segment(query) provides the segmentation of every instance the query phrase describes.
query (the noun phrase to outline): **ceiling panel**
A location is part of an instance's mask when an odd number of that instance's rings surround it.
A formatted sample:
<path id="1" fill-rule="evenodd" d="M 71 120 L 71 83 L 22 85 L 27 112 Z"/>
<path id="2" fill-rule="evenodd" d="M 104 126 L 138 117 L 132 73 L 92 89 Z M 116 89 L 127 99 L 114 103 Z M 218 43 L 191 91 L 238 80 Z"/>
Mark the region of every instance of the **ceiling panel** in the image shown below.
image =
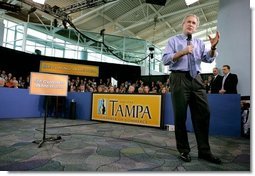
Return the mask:
<path id="1" fill-rule="evenodd" d="M 219 0 L 202 0 L 188 7 L 185 3 L 185 0 L 167 0 L 166 5 L 163 6 L 145 3 L 145 0 L 93 0 L 97 2 L 107 2 L 103 5 L 97 5 L 93 7 L 83 8 L 78 12 L 70 14 L 72 21 L 78 29 L 94 32 L 99 32 L 104 28 L 106 33 L 119 36 L 127 36 L 142 39 L 153 42 L 157 45 L 161 47 L 169 37 L 182 32 L 181 24 L 183 17 L 189 13 L 193 13 L 199 16 L 202 28 L 198 31 L 204 30 L 205 32 L 210 30 L 210 28 L 215 29 L 217 23 L 217 19 Z M 6 14 L 25 21 L 27 20 L 28 14 L 27 14 L 31 7 L 14 0 L 4 0 L 4 2 L 22 5 L 22 12 L 16 13 L 5 11 Z M 46 0 L 46 3 L 52 7 L 57 6 L 61 8 L 64 8 L 73 4 L 83 2 L 92 2 L 92 0 Z M 45 17 L 50 14 L 45 14 L 38 9 L 35 13 L 38 15 L 30 14 L 30 22 L 43 23 L 49 25 L 54 18 Z M 61 23 L 61 20 L 57 20 Z M 33 0 L 26 0 L 31 1 Z"/>

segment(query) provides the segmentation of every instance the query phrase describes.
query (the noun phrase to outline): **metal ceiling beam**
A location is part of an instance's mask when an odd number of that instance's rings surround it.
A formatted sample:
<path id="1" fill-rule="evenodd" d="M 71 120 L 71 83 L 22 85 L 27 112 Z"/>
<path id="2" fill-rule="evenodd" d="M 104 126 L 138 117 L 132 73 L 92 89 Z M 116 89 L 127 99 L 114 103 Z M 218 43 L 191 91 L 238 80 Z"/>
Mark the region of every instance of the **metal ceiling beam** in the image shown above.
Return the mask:
<path id="1" fill-rule="evenodd" d="M 76 23 L 74 24 L 76 25 L 80 25 L 89 21 L 92 19 L 97 17 L 98 15 L 98 13 L 94 13 L 93 15 L 88 17 L 84 18 L 83 19 Z"/>
<path id="2" fill-rule="evenodd" d="M 142 4 L 134 8 L 126 13 L 125 13 L 114 20 L 115 21 L 121 22 L 121 19 L 125 18 L 130 15 L 131 15 L 135 12 L 139 10 L 145 8 L 143 7 L 147 5 L 145 4 L 146 3 Z"/>
<path id="3" fill-rule="evenodd" d="M 217 20 L 213 20 L 215 21 L 208 22 L 204 24 L 199 27 L 197 32 L 195 34 L 200 32 L 203 31 L 208 30 L 212 30 L 210 29 L 216 27 L 217 23 Z M 146 40 L 154 42 L 151 40 L 153 40 L 153 36 L 149 34 L 145 35 L 147 36 L 141 36 L 142 38 L 146 38 Z M 157 30 L 157 32 L 155 34 L 155 39 L 157 38 L 161 38 L 159 36 L 161 35 L 163 38 L 162 32 L 161 30 Z M 175 34 L 171 31 L 168 31 L 167 33 L 168 35 L 163 35 L 166 36 L 167 36 L 166 38 L 167 38 L 169 37 L 168 36 L 170 33 L 171 35 Z M 160 28 L 159 26 L 158 28 Z"/>
<path id="4" fill-rule="evenodd" d="M 117 1 L 112 2 L 108 3 L 103 6 L 101 6 L 90 11 L 80 16 L 75 19 L 72 20 L 72 22 L 74 25 L 78 25 L 84 23 L 83 21 L 85 20 L 86 22 L 86 18 L 93 14 L 97 13 L 96 12 L 101 10 L 102 9 L 113 6 Z"/>
<path id="5" fill-rule="evenodd" d="M 121 32 L 122 30 L 120 29 L 124 28 L 126 28 L 119 23 L 120 22 L 122 22 L 121 19 L 125 18 L 130 15 L 131 15 L 142 8 L 145 8 L 143 7 L 147 5 L 145 4 L 140 4 L 142 5 L 135 7 L 137 8 L 134 8 L 126 13 L 125 13 L 121 16 L 120 16 L 117 18 L 113 20 L 112 20 L 108 23 L 104 25 L 106 29 L 107 28 L 113 25 L 115 25 L 119 27 Z M 133 38 L 134 37 L 141 38 L 139 37 L 132 32 L 131 32 L 128 30 L 126 30 L 127 35 L 128 33 L 132 34 Z M 97 31 L 101 29 L 101 27 L 99 27 L 94 30 L 95 31 Z M 134 21 L 128 21 L 131 22 L 136 22 Z"/>
<path id="6" fill-rule="evenodd" d="M 150 26 L 149 29 L 147 28 L 138 32 L 138 33 L 135 34 L 138 36 L 142 36 L 147 34 L 147 36 L 149 32 L 150 34 L 150 36 L 154 37 L 151 35 L 155 34 L 154 29 L 156 27 L 157 27 L 155 23 L 155 22 L 154 20 L 154 25 Z M 164 24 L 172 31 L 175 33 L 176 33 L 176 30 L 168 23 L 170 22 L 168 22 L 163 19 L 159 20 L 162 22 L 160 25 L 161 26 Z M 158 17 L 156 18 L 163 16 L 158 12 L 164 7 L 162 7 L 157 11 L 150 3 L 149 7 L 155 12 Z M 154 19 L 155 21 L 155 16 Z"/>
<path id="7" fill-rule="evenodd" d="M 113 24 L 121 28 L 125 28 L 123 26 L 116 22 L 106 15 L 101 13 L 99 13 L 101 16 L 111 22 L 111 24 Z M 136 36 L 133 32 L 129 31 L 126 32 L 130 33 L 132 36 Z M 101 26 L 101 28 L 102 28 L 102 27 Z"/>
<path id="8" fill-rule="evenodd" d="M 83 1 L 72 4 L 66 7 L 60 9 L 62 10 L 59 10 L 68 14 L 74 13 L 80 11 L 84 10 L 85 9 L 94 7 L 98 6 L 111 2 L 118 1 L 116 0 L 83 0 Z"/>
<path id="9" fill-rule="evenodd" d="M 161 19 L 166 18 L 171 16 L 185 13 L 196 10 L 197 9 L 203 8 L 204 7 L 213 5 L 218 4 L 218 0 L 213 0 L 204 4 L 199 5 L 192 7 L 186 8 L 182 10 L 180 10 L 164 15 L 163 15 L 157 19 Z M 113 34 L 116 34 L 124 30 L 126 30 L 131 29 L 144 24 L 150 22 L 151 22 L 155 19 L 151 18 L 145 21 L 146 20 L 144 20 L 137 23 L 129 26 L 125 28 L 120 31 L 120 30 L 114 32 Z M 152 17 L 152 15 L 149 16 Z"/>
<path id="10" fill-rule="evenodd" d="M 158 12 L 162 9 L 164 8 L 162 6 L 158 11 L 154 8 L 155 7 L 150 4 L 149 6 L 159 17 L 163 16 Z M 174 31 L 175 32 L 176 32 L 174 28 L 166 21 L 163 19 L 161 19 L 162 22 L 166 24 L 169 28 L 170 29 Z"/>

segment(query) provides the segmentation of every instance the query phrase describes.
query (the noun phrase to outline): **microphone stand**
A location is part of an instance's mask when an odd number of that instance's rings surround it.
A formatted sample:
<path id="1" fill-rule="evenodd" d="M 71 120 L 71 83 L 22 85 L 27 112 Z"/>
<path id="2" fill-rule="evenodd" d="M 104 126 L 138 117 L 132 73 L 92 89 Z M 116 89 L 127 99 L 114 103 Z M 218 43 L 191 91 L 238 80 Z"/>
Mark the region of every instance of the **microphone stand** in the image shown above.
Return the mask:
<path id="1" fill-rule="evenodd" d="M 38 144 L 38 148 L 40 148 L 43 144 L 44 142 L 49 141 L 57 141 L 62 139 L 61 136 L 57 136 L 55 139 L 54 137 L 46 138 L 46 122 L 48 110 L 48 106 L 49 96 L 45 96 L 45 107 L 44 120 L 43 135 L 43 136 L 42 140 L 36 140 L 31 143 L 35 143 Z"/>
<path id="2" fill-rule="evenodd" d="M 154 47 L 149 47 L 150 54 L 149 55 L 149 84 L 151 84 L 151 61 L 154 57 L 153 52 L 154 54 Z"/>

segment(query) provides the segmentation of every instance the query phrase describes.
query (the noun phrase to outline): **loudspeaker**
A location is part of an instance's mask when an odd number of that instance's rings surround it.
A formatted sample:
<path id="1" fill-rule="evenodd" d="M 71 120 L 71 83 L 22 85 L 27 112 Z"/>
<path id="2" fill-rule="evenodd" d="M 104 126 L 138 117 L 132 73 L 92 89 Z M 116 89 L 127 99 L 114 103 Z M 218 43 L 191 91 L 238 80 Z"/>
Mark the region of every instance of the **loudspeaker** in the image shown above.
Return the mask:
<path id="1" fill-rule="evenodd" d="M 53 24 L 54 27 L 58 27 L 58 23 L 57 19 L 54 19 Z"/>
<path id="2" fill-rule="evenodd" d="M 159 5 L 164 6 L 165 6 L 166 2 L 166 0 L 146 0 L 146 3 Z"/>
<path id="3" fill-rule="evenodd" d="M 41 55 L 41 50 L 37 49 L 35 49 L 35 54 L 37 55 Z"/>

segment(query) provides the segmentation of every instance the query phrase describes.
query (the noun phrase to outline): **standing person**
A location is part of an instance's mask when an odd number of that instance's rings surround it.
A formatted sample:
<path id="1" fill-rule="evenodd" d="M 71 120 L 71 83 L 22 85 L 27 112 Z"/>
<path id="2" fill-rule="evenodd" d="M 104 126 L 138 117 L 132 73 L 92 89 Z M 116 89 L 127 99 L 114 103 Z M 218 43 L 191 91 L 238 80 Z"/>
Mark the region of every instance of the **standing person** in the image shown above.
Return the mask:
<path id="1" fill-rule="evenodd" d="M 217 54 L 216 49 L 220 37 L 218 31 L 213 39 L 209 35 L 209 39 L 211 44 L 211 50 L 207 51 L 205 48 L 205 44 L 199 39 L 192 39 L 192 33 L 194 33 L 199 25 L 199 19 L 196 15 L 190 14 L 185 17 L 182 23 L 183 33 L 169 38 L 162 58 L 164 65 L 168 65 L 171 72 L 170 77 L 170 83 L 172 100 L 175 119 L 175 133 L 177 148 L 180 154 L 181 159 L 186 162 L 190 162 L 191 158 L 189 154 L 190 150 L 186 127 L 187 109 L 188 105 L 190 107 L 191 117 L 195 134 L 197 140 L 198 152 L 198 158 L 206 160 L 213 163 L 220 164 L 222 161 L 211 153 L 209 142 L 209 128 L 210 114 L 206 92 L 202 79 L 199 73 L 200 71 L 200 65 L 202 61 L 209 63 L 213 62 Z"/>
<path id="2" fill-rule="evenodd" d="M 238 78 L 236 74 L 234 74 L 230 73 L 230 66 L 228 65 L 223 65 L 222 71 L 223 71 L 224 76 L 222 80 L 222 86 L 220 91 L 218 92 L 221 94 L 237 94 L 237 90 Z"/>
<path id="3" fill-rule="evenodd" d="M 220 74 L 219 76 L 219 71 L 217 67 L 216 67 L 214 68 L 213 69 L 213 78 L 211 82 L 211 89 L 210 93 L 214 94 L 218 94 L 222 86 L 222 80 L 223 78 Z"/>

